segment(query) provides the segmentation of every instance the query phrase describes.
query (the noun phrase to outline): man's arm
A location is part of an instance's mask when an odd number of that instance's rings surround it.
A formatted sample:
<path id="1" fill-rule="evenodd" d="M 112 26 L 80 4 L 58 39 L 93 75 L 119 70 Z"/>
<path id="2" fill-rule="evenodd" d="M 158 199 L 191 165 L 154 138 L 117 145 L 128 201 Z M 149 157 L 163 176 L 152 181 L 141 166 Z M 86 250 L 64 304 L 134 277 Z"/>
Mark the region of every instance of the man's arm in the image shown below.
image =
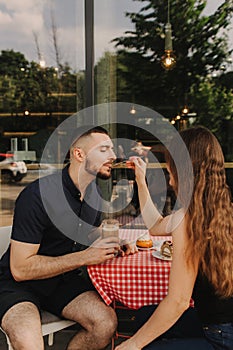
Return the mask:
<path id="1" fill-rule="evenodd" d="M 112 243 L 112 237 L 102 240 L 98 240 L 90 247 L 83 251 L 70 253 L 62 256 L 55 257 L 45 256 L 37 254 L 39 249 L 40 244 L 32 244 L 11 240 L 10 265 L 11 273 L 16 281 L 34 280 L 41 279 L 50 278 L 75 269 L 81 266 L 101 263 L 114 257 L 114 253 L 119 249 L 118 243 Z"/>

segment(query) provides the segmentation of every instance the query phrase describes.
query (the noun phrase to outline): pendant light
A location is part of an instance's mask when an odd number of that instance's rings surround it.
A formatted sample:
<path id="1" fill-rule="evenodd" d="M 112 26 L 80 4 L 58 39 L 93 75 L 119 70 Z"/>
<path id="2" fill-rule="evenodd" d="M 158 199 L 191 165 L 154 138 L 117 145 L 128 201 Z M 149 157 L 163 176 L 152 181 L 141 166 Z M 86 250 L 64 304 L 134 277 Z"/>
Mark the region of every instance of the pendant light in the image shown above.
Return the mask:
<path id="1" fill-rule="evenodd" d="M 170 70 L 174 68 L 176 64 L 176 56 L 174 55 L 172 41 L 172 27 L 170 21 L 170 0 L 168 0 L 168 7 L 167 18 L 167 22 L 165 26 L 165 50 L 164 54 L 161 59 L 161 63 L 162 67 L 166 70 Z"/>

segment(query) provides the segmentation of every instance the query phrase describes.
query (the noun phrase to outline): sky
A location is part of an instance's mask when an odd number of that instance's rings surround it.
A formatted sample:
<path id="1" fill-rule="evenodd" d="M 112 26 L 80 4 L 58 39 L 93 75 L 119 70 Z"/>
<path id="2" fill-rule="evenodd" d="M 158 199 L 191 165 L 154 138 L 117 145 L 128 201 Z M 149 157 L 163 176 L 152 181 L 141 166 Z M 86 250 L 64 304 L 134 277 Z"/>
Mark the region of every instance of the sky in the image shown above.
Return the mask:
<path id="1" fill-rule="evenodd" d="M 62 62 L 67 62 L 73 69 L 77 71 L 84 68 L 84 0 L 0 0 L 0 51 L 4 50 L 13 49 L 14 51 L 23 53 L 28 61 L 39 61 L 38 51 L 36 47 L 35 35 L 36 35 L 41 55 L 47 66 L 56 66 L 55 55 L 53 47 L 51 18 L 53 18 L 57 33 L 58 45 Z M 106 50 L 114 51 L 113 43 L 110 43 L 113 38 L 121 35 L 132 27 L 130 20 L 125 17 L 125 11 L 134 11 L 141 8 L 142 3 L 130 0 L 95 0 L 95 60 L 98 60 Z M 208 0 L 205 13 L 210 14 L 221 4 L 222 0 Z M 233 30 L 232 28 L 229 38 L 230 47 L 233 48 Z"/>

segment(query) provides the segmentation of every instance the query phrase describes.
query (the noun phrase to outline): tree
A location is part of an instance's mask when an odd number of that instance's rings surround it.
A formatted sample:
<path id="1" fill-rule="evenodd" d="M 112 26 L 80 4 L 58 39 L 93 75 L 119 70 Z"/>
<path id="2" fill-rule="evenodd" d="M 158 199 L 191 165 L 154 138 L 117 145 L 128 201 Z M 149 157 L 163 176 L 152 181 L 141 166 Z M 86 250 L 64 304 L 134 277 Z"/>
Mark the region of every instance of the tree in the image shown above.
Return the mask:
<path id="1" fill-rule="evenodd" d="M 63 65 L 60 75 L 55 67 L 46 67 L 42 68 L 37 62 L 28 62 L 25 58 L 23 54 L 11 50 L 1 51 L 0 58 L 0 113 L 13 113 L 11 114 L 23 113 L 26 109 L 30 112 L 45 112 L 49 113 L 56 112 L 70 112 L 72 113 L 76 111 L 76 100 L 77 78 L 77 74 L 71 72 L 71 68 L 66 64 Z"/>
<path id="2" fill-rule="evenodd" d="M 217 85 L 213 80 L 207 80 L 202 82 L 198 85 L 192 87 L 190 94 L 192 98 L 192 102 L 196 107 L 197 117 L 196 124 L 200 124 L 205 126 L 212 130 L 216 135 L 220 141 L 224 142 L 221 133 L 224 122 L 224 120 L 233 120 L 233 114 L 232 116 L 233 106 L 233 98 L 232 93 L 222 86 Z"/>
<path id="3" fill-rule="evenodd" d="M 0 57 L 0 92 L 2 99 L 0 106 L 0 110 L 4 111 L 9 113 L 18 112 L 18 108 L 20 105 L 20 99 L 18 91 L 19 84 L 22 84 L 22 80 L 24 77 L 25 73 L 28 69 L 30 65 L 28 61 L 25 58 L 23 54 L 19 52 L 15 52 L 12 50 L 2 50 Z"/>
<path id="4" fill-rule="evenodd" d="M 200 84 L 211 72 L 220 70 L 222 63 L 226 61 L 231 53 L 228 49 L 227 40 L 227 35 L 233 11 L 233 0 L 225 0 L 212 15 L 208 16 L 203 14 L 206 4 L 206 0 L 170 0 L 170 16 L 173 29 L 173 46 L 177 59 L 177 64 L 175 69 L 171 71 L 164 71 L 160 64 L 160 59 L 164 51 L 164 31 L 167 20 L 167 4 L 162 0 L 136 0 L 144 5 L 138 13 L 126 13 L 135 26 L 135 30 L 127 31 L 125 35 L 114 40 L 119 51 L 118 77 L 123 80 L 118 98 L 134 98 L 135 102 L 148 105 L 168 117 L 174 116 L 182 108 L 185 103 L 193 103 L 188 100 L 191 87 Z M 124 96 L 124 91 L 131 91 L 131 95 Z"/>
<path id="5" fill-rule="evenodd" d="M 1 51 L 0 60 L 0 76 L 6 76 L 10 77 L 19 78 L 22 76 L 22 72 L 24 72 L 27 68 L 29 66 L 29 62 L 28 62 L 23 54 L 19 52 L 16 52 L 12 50 L 3 50 Z"/>
<path id="6" fill-rule="evenodd" d="M 97 63 L 95 67 L 95 89 L 97 93 L 96 96 L 96 101 L 94 101 L 98 104 L 100 103 L 115 102 L 116 100 L 116 55 L 106 51 Z"/>

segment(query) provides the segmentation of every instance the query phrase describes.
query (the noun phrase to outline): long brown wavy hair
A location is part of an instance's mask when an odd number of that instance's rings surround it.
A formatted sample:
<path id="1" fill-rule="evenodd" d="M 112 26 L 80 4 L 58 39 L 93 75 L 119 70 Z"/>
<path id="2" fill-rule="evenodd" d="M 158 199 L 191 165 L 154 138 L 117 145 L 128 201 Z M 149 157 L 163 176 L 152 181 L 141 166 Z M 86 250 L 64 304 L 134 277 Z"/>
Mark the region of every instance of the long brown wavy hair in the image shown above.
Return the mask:
<path id="1" fill-rule="evenodd" d="M 181 203 L 187 211 L 186 214 L 187 232 L 189 244 L 185 253 L 190 264 L 194 256 L 199 258 L 199 271 L 205 275 L 213 286 L 217 294 L 222 297 L 228 297 L 233 296 L 233 206 L 230 191 L 226 181 L 224 162 L 224 157 L 219 143 L 215 136 L 207 129 L 201 126 L 198 126 L 181 131 L 180 135 L 188 151 L 191 161 L 192 169 L 189 167 L 179 143 L 177 142 L 178 138 L 174 138 L 170 146 L 175 156 L 176 161 L 172 158 L 171 153 L 167 152 L 166 156 L 166 160 L 175 182 L 175 191 L 178 195 Z"/>

